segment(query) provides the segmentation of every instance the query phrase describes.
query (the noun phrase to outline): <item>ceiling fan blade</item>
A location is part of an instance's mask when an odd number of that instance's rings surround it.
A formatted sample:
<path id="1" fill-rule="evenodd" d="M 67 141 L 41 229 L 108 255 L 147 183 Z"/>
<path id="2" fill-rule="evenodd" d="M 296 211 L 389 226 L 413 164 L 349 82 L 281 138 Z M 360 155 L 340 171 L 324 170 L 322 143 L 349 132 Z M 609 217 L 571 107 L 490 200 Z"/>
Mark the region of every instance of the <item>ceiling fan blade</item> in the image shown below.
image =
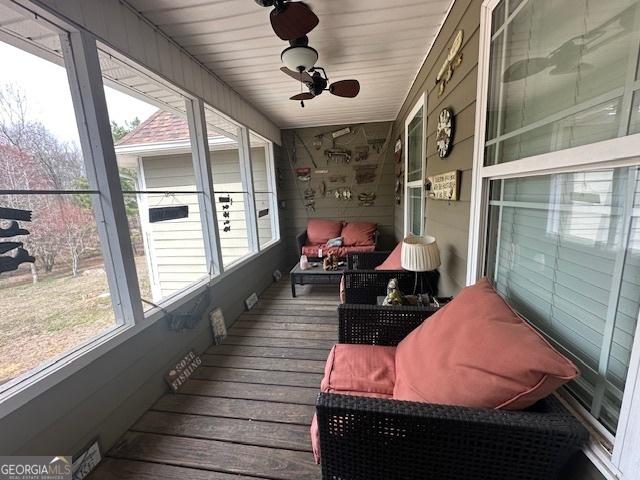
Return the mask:
<path id="1" fill-rule="evenodd" d="M 300 101 L 303 100 L 309 100 L 315 98 L 315 97 L 312 93 L 308 92 L 304 92 L 290 97 L 290 100 Z"/>
<path id="2" fill-rule="evenodd" d="M 360 90 L 360 83 L 356 80 L 343 80 L 334 83 L 330 85 L 329 89 L 330 93 L 337 96 L 349 98 L 353 98 L 357 96 Z"/>
<path id="3" fill-rule="evenodd" d="M 306 84 L 312 84 L 313 80 L 311 76 L 306 72 L 298 72 L 291 70 L 286 67 L 280 67 L 282 72 L 296 80 Z"/>
<path id="4" fill-rule="evenodd" d="M 277 36 L 283 40 L 292 40 L 304 36 L 313 30 L 319 24 L 319 19 L 311 10 L 307 5 L 301 2 L 286 2 L 282 9 L 275 9 L 271 11 L 270 18 L 272 27 Z"/>

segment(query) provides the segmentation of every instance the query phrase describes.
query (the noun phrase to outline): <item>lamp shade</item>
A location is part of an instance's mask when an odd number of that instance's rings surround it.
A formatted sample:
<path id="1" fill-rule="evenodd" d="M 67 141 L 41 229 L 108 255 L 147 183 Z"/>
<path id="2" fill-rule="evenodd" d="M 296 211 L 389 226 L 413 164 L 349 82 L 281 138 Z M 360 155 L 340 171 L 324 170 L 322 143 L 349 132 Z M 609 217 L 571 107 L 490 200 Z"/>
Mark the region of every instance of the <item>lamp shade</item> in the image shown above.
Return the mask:
<path id="1" fill-rule="evenodd" d="M 310 46 L 291 46 L 284 50 L 281 55 L 281 59 L 285 66 L 291 70 L 299 72 L 302 71 L 308 71 L 313 68 L 318 59 L 318 52 Z"/>
<path id="2" fill-rule="evenodd" d="M 408 236 L 403 240 L 401 252 L 401 264 L 404 269 L 415 272 L 421 272 L 436 270 L 441 264 L 439 251 L 435 237 L 429 236 Z"/>

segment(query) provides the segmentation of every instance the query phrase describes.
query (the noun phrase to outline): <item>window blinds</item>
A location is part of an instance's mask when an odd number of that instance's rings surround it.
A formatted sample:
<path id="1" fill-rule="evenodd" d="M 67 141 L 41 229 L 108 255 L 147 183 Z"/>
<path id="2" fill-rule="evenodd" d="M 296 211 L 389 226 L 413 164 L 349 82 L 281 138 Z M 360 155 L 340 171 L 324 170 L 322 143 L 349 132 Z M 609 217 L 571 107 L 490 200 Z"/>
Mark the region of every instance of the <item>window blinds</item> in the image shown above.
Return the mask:
<path id="1" fill-rule="evenodd" d="M 617 169 L 549 175 L 492 181 L 487 271 L 498 289 L 525 318 L 542 332 L 560 350 L 574 361 L 582 371 L 582 376 L 568 388 L 589 411 L 612 431 L 616 429 L 640 305 L 640 195 L 637 166 Z"/>

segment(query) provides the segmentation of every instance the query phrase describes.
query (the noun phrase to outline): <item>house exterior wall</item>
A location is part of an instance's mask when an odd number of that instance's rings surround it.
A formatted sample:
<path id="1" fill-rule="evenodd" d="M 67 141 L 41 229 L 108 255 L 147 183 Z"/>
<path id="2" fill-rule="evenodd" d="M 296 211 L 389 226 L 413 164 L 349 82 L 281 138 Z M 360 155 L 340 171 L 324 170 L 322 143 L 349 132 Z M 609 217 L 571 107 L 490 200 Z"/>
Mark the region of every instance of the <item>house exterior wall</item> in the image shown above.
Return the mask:
<path id="1" fill-rule="evenodd" d="M 208 274 L 207 269 L 200 217 L 198 194 L 149 195 L 142 199 L 143 232 L 151 260 L 149 275 L 155 302 L 165 298 L 187 287 Z M 216 194 L 216 206 L 223 261 L 226 267 L 249 253 L 243 193 L 229 193 L 233 201 L 229 208 L 230 232 L 224 232 L 223 204 L 217 201 L 224 192 L 242 192 L 242 187 L 240 175 L 238 149 L 212 151 L 211 155 L 212 173 Z M 191 154 L 172 154 L 145 157 L 140 159 L 140 172 L 145 190 L 196 191 Z M 189 209 L 189 218 L 152 223 L 145 221 L 148 216 L 145 207 L 187 205 Z M 266 191 L 268 187 L 264 147 L 251 148 L 255 191 Z M 260 240 L 269 239 L 271 234 L 269 218 L 258 220 Z"/>
<path id="2" fill-rule="evenodd" d="M 412 86 L 394 124 L 394 139 L 403 136 L 405 121 L 410 111 L 423 94 L 427 92 L 426 109 L 427 134 L 426 159 L 426 177 L 453 170 L 461 170 L 459 200 L 455 202 L 449 202 L 427 199 L 425 206 L 425 233 L 436 237 L 441 251 L 442 262 L 440 284 L 441 294 L 455 295 L 466 283 L 466 271 L 474 141 L 479 42 L 480 12 L 482 0 L 456 0 Z M 460 29 L 464 31 L 464 40 L 462 49 L 463 61 L 456 70 L 442 95 L 438 95 L 435 79 L 455 36 Z M 439 158 L 436 151 L 436 126 L 439 113 L 445 107 L 451 108 L 455 116 L 455 130 L 453 146 L 448 157 L 444 159 Z M 605 479 L 584 454 L 578 453 L 567 467 L 561 478 L 569 480 L 601 480 Z M 404 232 L 404 197 L 403 202 L 394 208 L 394 227 L 396 238 L 401 239 Z"/>
<path id="3" fill-rule="evenodd" d="M 288 130 L 283 130 L 283 153 L 279 165 L 278 179 L 280 194 L 279 199 L 285 202 L 285 207 L 280 211 L 282 226 L 282 238 L 286 243 L 290 261 L 295 262 L 297 254 L 296 235 L 305 230 L 309 218 L 315 218 L 350 221 L 365 221 L 376 222 L 381 233 L 380 249 L 391 249 L 395 246 L 393 230 L 394 196 L 394 163 L 392 158 L 394 139 L 390 138 L 390 146 L 386 156 L 370 148 L 368 164 L 378 164 L 376 181 L 360 185 L 355 184 L 353 166 L 359 164 L 354 159 L 348 164 L 337 163 L 333 160 L 328 162 L 324 151 L 332 146 L 328 134 L 348 126 L 352 128 L 363 128 L 368 139 L 385 139 L 389 133 L 390 121 L 355 125 L 337 125 Z M 315 212 L 310 212 L 305 208 L 302 196 L 307 185 L 297 179 L 294 170 L 298 167 L 308 167 L 312 169 L 311 187 L 316 191 L 315 202 Z M 356 197 L 350 201 L 337 200 L 328 193 L 324 198 L 319 192 L 320 184 L 324 179 L 327 189 L 339 186 L 350 186 Z M 367 143 L 361 132 L 356 135 L 348 135 L 338 139 L 336 145 L 352 150 Z M 376 191 L 376 200 L 373 206 L 361 206 L 357 198 L 357 192 Z M 313 146 L 313 141 L 318 134 L 326 135 L 322 147 L 317 151 Z M 345 182 L 330 183 L 328 178 L 333 175 L 345 176 Z M 328 170 L 327 174 L 313 174 L 316 169 Z M 309 153 L 318 167 L 313 166 Z M 295 150 L 294 154 L 294 140 L 296 133 Z"/>
<path id="4" fill-rule="evenodd" d="M 454 202 L 427 199 L 425 206 L 424 232 L 437 238 L 442 258 L 440 290 L 443 295 L 453 295 L 465 285 L 473 151 L 480 16 L 481 0 L 456 0 L 432 48 L 414 82 L 394 124 L 394 140 L 403 134 L 406 118 L 413 107 L 423 94 L 427 92 L 426 107 L 426 177 L 454 170 L 460 170 L 459 200 Z M 458 30 L 463 30 L 464 38 L 462 50 L 463 60 L 454 73 L 443 94 L 439 96 L 435 79 Z M 436 128 L 438 115 L 444 107 L 451 108 L 455 116 L 455 132 L 451 152 L 447 158 L 441 160 L 436 151 Z M 404 198 L 402 204 L 397 206 L 394 211 L 395 236 L 399 239 L 403 238 Z M 403 143 L 403 157 L 407 147 Z"/>

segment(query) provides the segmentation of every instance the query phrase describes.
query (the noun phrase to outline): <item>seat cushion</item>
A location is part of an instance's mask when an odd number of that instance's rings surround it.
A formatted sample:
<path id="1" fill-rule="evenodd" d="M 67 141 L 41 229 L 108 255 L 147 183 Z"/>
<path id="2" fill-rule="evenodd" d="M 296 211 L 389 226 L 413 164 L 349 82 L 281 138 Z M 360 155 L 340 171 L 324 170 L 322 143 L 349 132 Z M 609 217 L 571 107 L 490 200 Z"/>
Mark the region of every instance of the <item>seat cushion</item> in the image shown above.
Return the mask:
<path id="1" fill-rule="evenodd" d="M 352 246 L 330 247 L 324 245 L 306 245 L 302 247 L 302 254 L 308 257 L 319 257 L 319 250 L 322 249 L 323 257 L 332 254 L 336 255 L 339 257 L 344 257 L 350 253 L 373 252 L 375 248 L 375 245 L 365 246 Z"/>
<path id="2" fill-rule="evenodd" d="M 385 260 L 383 263 L 374 268 L 377 270 L 402 270 L 401 260 L 402 242 L 399 242 L 398 244 Z"/>
<path id="3" fill-rule="evenodd" d="M 396 380 L 394 391 L 394 399 L 471 407 L 516 410 L 524 409 L 550 394 L 556 389 L 579 375 L 579 371 L 573 363 L 559 353 L 536 331 L 514 311 L 494 289 L 487 279 L 483 278 L 476 285 L 465 288 L 448 304 L 411 333 L 398 345 L 396 353 Z"/>
<path id="4" fill-rule="evenodd" d="M 333 238 L 340 237 L 343 225 L 342 222 L 338 221 L 318 219 L 309 219 L 307 226 L 307 245 L 323 245 Z"/>
<path id="5" fill-rule="evenodd" d="M 330 352 L 325 367 L 324 377 L 321 383 L 321 392 L 332 393 L 379 398 L 392 398 L 395 379 L 395 347 L 347 344 L 336 344 Z M 314 458 L 318 464 L 320 460 L 320 443 L 318 426 L 316 416 L 313 417 L 310 432 Z"/>
<path id="6" fill-rule="evenodd" d="M 365 246 L 374 245 L 375 241 L 375 233 L 377 229 L 377 224 L 369 222 L 348 222 L 343 227 L 341 235 L 342 235 L 345 246 Z"/>

